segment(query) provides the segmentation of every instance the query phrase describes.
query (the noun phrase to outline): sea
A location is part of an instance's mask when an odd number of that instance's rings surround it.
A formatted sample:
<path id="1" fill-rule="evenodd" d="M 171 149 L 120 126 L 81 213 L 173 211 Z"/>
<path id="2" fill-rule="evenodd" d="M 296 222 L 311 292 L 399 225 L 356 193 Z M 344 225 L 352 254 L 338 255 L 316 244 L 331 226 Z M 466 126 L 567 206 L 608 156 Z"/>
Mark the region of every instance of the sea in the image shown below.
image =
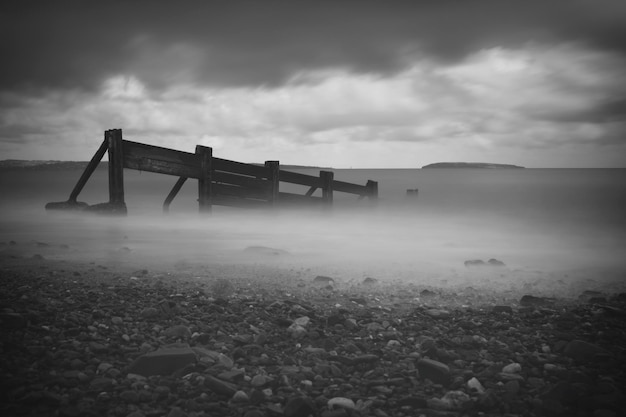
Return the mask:
<path id="1" fill-rule="evenodd" d="M 374 201 L 336 192 L 332 208 L 309 207 L 254 210 L 215 206 L 210 214 L 198 213 L 197 181 L 188 180 L 166 214 L 162 212 L 163 202 L 177 178 L 132 170 L 124 170 L 125 193 L 128 215 L 122 218 L 71 212 L 47 212 L 44 207 L 47 202 L 67 200 L 82 171 L 77 169 L 10 169 L 0 172 L 0 251 L 24 248 L 25 263 L 36 254 L 60 260 L 126 265 L 130 268 L 165 269 L 173 273 L 182 265 L 225 265 L 272 266 L 299 279 L 329 274 L 344 282 L 357 282 L 365 277 L 374 277 L 382 282 L 407 281 L 426 286 L 491 287 L 500 289 L 576 295 L 579 290 L 624 291 L 626 284 L 626 169 L 487 169 L 465 168 L 410 169 L 333 169 L 334 179 L 363 185 L 369 180 L 378 181 L 379 198 Z M 109 201 L 107 170 L 98 168 L 88 182 L 78 200 L 93 204 Z M 464 261 L 496 259 L 506 264 L 502 267 L 466 267 Z M 304 194 L 307 188 L 281 184 L 281 190 Z M 294 167 L 293 171 L 318 176 L 319 169 Z"/>

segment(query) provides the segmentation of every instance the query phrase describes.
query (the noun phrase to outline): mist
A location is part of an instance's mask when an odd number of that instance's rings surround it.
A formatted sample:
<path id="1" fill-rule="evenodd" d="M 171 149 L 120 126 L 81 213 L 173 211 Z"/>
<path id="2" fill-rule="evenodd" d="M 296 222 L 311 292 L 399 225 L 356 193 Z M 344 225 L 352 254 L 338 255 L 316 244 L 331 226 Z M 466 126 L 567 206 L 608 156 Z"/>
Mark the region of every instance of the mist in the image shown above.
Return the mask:
<path id="1" fill-rule="evenodd" d="M 539 182 L 514 180 L 521 173 L 472 172 L 471 182 L 455 173 L 396 170 L 346 170 L 339 173 L 343 181 L 363 182 L 363 177 L 379 179 L 380 199 L 375 202 L 337 195 L 332 208 L 246 210 L 215 206 L 209 216 L 198 213 L 195 181 L 189 181 L 171 206 L 169 215 L 161 212 L 162 201 L 172 184 L 159 175 L 133 172 L 126 175 L 126 198 L 129 214 L 125 217 L 111 217 L 69 212 L 46 212 L 43 208 L 46 201 L 62 201 L 76 175 L 60 175 L 59 184 L 47 187 L 25 186 L 5 195 L 0 205 L 3 223 L 0 242 L 16 241 L 26 262 L 32 255 L 39 254 L 48 259 L 88 262 L 109 267 L 156 270 L 216 279 L 224 270 L 254 279 L 273 279 L 276 274 L 287 280 L 309 282 L 317 275 L 333 276 L 339 286 L 354 286 L 371 276 L 385 286 L 400 282 L 423 286 L 521 291 L 530 287 L 545 293 L 568 290 L 574 293 L 584 286 L 623 286 L 626 261 L 622 260 L 626 241 L 626 228 L 618 208 L 624 207 L 623 197 L 592 182 L 584 193 L 577 187 L 568 190 L 561 182 L 568 175 L 533 172 L 531 176 L 548 176 Z M 92 204 L 107 201 L 106 172 L 99 172 L 78 199 Z M 464 265 L 465 260 L 488 260 L 493 258 L 502 261 L 506 266 L 469 268 Z M 404 191 L 418 185 L 418 196 L 407 196 Z M 30 181 L 26 175 L 20 178 L 26 183 Z M 4 250 L 17 250 L 10 246 L 3 246 Z"/>

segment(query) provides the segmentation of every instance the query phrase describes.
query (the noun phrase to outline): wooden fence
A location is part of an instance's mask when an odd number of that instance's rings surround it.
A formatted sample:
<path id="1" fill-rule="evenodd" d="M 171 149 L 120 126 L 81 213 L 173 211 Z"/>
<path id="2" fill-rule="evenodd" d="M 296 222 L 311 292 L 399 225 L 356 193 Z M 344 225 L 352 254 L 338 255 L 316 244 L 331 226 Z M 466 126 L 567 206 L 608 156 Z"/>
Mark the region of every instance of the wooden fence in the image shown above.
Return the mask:
<path id="1" fill-rule="evenodd" d="M 124 168 L 170 175 L 179 177 L 163 203 L 163 211 L 167 212 L 171 203 L 189 177 L 198 181 L 198 202 L 200 212 L 210 212 L 212 205 L 243 207 L 268 207 L 298 204 L 332 204 L 334 192 L 352 193 L 362 198 L 375 199 L 379 196 L 377 182 L 368 180 L 366 186 L 335 180 L 333 171 L 321 171 L 317 177 L 280 169 L 279 161 L 268 161 L 263 165 L 249 164 L 213 157 L 212 148 L 196 145 L 195 153 L 191 153 L 124 140 L 121 129 L 106 130 L 104 140 L 81 176 L 70 195 L 68 201 L 47 203 L 46 209 L 78 209 L 123 214 L 127 211 L 124 196 Z M 77 201 L 78 196 L 101 160 L 108 150 L 109 202 L 91 206 Z M 309 188 L 304 195 L 280 191 L 280 182 L 301 185 Z M 321 196 L 313 196 L 317 189 L 321 189 Z"/>

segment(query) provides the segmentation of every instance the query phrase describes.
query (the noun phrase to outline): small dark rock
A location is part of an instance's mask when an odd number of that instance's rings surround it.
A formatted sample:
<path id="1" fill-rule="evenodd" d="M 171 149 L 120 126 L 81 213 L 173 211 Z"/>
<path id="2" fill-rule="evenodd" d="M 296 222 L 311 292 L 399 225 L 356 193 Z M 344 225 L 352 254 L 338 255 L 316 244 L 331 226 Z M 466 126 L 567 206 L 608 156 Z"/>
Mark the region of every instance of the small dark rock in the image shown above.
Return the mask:
<path id="1" fill-rule="evenodd" d="M 428 359 L 421 359 L 417 362 L 417 366 L 419 373 L 422 378 L 429 379 L 435 383 L 442 384 L 448 384 L 450 377 L 450 370 L 448 366 L 443 363 L 434 360 Z"/>
<path id="2" fill-rule="evenodd" d="M 311 398 L 305 397 L 291 397 L 287 402 L 284 409 L 284 413 L 285 417 L 303 417 L 311 415 L 317 415 L 317 410 L 315 404 Z"/>
<path id="3" fill-rule="evenodd" d="M 363 282 L 363 285 L 374 285 L 378 284 L 378 280 L 374 278 L 370 277 L 366 277 Z"/>

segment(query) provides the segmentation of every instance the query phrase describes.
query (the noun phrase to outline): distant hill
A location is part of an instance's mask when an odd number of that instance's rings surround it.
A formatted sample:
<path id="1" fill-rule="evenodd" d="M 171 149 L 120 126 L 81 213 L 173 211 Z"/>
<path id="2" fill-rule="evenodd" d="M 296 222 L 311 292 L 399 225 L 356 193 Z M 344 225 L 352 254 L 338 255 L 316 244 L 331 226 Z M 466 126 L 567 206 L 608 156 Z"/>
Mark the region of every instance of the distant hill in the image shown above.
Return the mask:
<path id="1" fill-rule="evenodd" d="M 19 160 L 9 159 L 0 161 L 0 171 L 17 170 L 84 170 L 87 166 L 89 162 L 87 161 L 66 161 L 44 160 Z M 285 170 L 294 169 L 330 169 L 330 168 L 310 166 L 294 165 L 280 165 L 280 168 Z M 108 167 L 108 161 L 101 161 L 98 166 L 98 169 L 104 169 Z M 253 164 L 256 165 L 263 166 L 263 164 Z"/>
<path id="2" fill-rule="evenodd" d="M 494 169 L 523 169 L 524 167 L 520 166 L 505 164 L 483 163 L 456 162 L 441 162 L 439 163 L 435 163 L 423 166 L 422 169 L 433 168 L 471 168 Z"/>
<path id="3" fill-rule="evenodd" d="M 83 169 L 88 165 L 88 161 L 66 161 L 44 160 L 13 160 L 9 159 L 0 161 L 0 171 L 15 170 L 78 170 Z M 99 167 L 104 167 L 108 166 L 108 161 L 102 161 Z"/>

